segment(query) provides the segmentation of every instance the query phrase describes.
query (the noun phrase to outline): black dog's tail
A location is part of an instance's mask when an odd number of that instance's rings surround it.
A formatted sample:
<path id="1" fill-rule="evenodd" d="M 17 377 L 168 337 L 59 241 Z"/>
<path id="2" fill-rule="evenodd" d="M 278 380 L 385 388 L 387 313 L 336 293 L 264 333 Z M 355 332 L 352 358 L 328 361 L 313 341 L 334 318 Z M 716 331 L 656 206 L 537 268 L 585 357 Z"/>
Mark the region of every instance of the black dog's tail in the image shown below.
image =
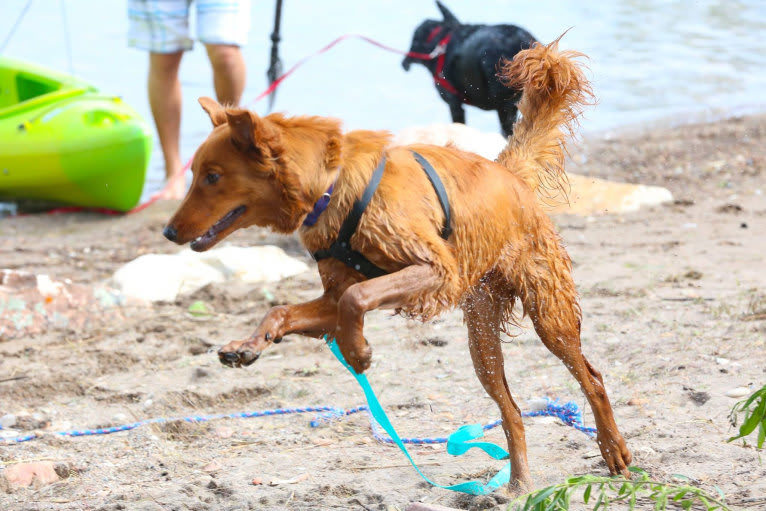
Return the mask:
<path id="1" fill-rule="evenodd" d="M 568 181 L 563 167 L 566 150 L 566 134 L 572 135 L 583 107 L 593 103 L 593 96 L 590 84 L 584 75 L 581 64 L 574 59 L 585 55 L 574 51 L 559 51 L 557 46 L 563 35 L 548 45 L 534 43 L 531 48 L 519 52 L 512 61 L 503 61 L 498 75 L 506 86 L 522 89 L 523 94 L 518 106 L 522 117 L 516 124 L 507 145 L 498 157 L 498 162 L 520 177 L 543 198 L 551 198 L 562 193 L 566 197 Z"/>

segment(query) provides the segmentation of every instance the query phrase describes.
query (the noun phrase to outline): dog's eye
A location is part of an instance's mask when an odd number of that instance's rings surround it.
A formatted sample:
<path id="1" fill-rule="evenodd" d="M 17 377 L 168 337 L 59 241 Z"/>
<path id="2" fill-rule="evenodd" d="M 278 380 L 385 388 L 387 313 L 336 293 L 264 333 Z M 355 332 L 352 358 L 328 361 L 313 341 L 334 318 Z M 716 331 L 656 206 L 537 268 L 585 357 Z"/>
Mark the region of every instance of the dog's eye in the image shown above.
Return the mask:
<path id="1" fill-rule="evenodd" d="M 216 183 L 219 179 L 221 175 L 214 173 L 208 173 L 206 176 L 206 180 L 208 184 L 212 184 Z"/>

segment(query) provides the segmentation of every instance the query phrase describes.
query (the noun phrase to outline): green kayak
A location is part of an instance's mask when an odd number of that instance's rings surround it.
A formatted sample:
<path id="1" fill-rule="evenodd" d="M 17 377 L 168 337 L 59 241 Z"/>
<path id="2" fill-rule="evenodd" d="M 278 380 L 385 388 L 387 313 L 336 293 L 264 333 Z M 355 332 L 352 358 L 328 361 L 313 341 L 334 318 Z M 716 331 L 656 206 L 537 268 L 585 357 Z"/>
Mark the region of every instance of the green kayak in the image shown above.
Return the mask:
<path id="1" fill-rule="evenodd" d="M 151 151 L 152 133 L 145 121 L 118 97 L 104 95 L 93 86 L 76 78 L 25 62 L 0 56 L 0 201 L 32 200 L 126 211 L 137 205 L 141 195 Z"/>

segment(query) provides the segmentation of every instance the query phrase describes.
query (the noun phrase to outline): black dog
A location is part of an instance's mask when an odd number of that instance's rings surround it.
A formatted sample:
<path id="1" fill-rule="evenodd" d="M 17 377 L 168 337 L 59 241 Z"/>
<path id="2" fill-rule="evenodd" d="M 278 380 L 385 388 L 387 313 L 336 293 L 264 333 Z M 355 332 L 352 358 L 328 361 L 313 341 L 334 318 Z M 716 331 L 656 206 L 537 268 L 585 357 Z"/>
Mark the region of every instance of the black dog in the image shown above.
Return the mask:
<path id="1" fill-rule="evenodd" d="M 517 113 L 516 105 L 522 92 L 510 89 L 499 81 L 496 75 L 498 62 L 503 58 L 512 59 L 516 53 L 531 46 L 535 39 L 529 32 L 515 25 L 473 25 L 463 24 L 438 0 L 437 5 L 443 16 L 443 21 L 425 20 L 414 32 L 410 52 L 422 54 L 423 58 L 406 57 L 401 64 L 406 71 L 414 61 L 427 67 L 432 74 L 439 94 L 449 105 L 453 122 L 465 123 L 464 103 L 486 110 L 497 110 L 504 136 L 511 136 Z"/>

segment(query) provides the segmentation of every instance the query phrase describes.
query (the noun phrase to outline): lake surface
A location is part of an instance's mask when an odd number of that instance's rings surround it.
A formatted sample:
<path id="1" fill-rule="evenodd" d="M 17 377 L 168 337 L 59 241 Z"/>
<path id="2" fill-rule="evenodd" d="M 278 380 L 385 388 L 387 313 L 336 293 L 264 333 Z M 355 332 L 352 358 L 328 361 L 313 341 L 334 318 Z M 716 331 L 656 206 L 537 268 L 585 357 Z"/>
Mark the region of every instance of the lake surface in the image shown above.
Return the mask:
<path id="1" fill-rule="evenodd" d="M 567 0 L 528 2 L 492 0 L 444 0 L 456 16 L 464 23 L 512 23 L 525 27 L 541 41 L 550 41 L 571 27 L 560 47 L 586 52 L 598 105 L 587 109 L 582 129 L 591 132 L 651 121 L 678 122 L 687 119 L 766 111 L 766 0 L 731 1 L 691 1 L 629 0 L 572 2 Z M 398 130 L 404 127 L 450 121 L 447 105 L 440 100 L 425 67 L 414 65 L 408 74 L 400 67 L 401 57 L 359 40 L 346 40 L 326 53 L 314 57 L 284 81 L 277 94 L 275 109 L 291 114 L 327 115 L 343 119 L 346 129 L 363 128 Z M 70 72 L 99 86 L 105 92 L 120 95 L 151 122 L 145 84 L 149 57 L 143 52 L 127 47 L 127 0 L 34 0 L 3 51 L 7 55 Z M 413 30 L 424 18 L 441 18 L 433 1 L 387 0 L 372 2 L 357 0 L 284 0 L 280 52 L 285 70 L 342 34 L 359 33 L 396 48 L 407 50 Z M 187 160 L 210 130 L 210 122 L 197 104 L 198 96 L 213 96 L 212 77 L 203 47 L 199 45 L 183 59 L 181 73 L 184 95 L 184 114 L 182 124 L 182 157 Z M 252 0 L 251 43 L 243 49 L 248 66 L 248 84 L 242 101 L 264 115 L 268 102 L 250 103 L 268 84 L 265 75 L 269 62 L 275 0 Z M 0 0 L 0 42 L 1 46 L 29 0 Z M 467 124 L 485 131 L 500 131 L 495 113 L 467 107 Z M 144 196 L 159 189 L 163 175 L 161 153 L 156 142 Z"/>

